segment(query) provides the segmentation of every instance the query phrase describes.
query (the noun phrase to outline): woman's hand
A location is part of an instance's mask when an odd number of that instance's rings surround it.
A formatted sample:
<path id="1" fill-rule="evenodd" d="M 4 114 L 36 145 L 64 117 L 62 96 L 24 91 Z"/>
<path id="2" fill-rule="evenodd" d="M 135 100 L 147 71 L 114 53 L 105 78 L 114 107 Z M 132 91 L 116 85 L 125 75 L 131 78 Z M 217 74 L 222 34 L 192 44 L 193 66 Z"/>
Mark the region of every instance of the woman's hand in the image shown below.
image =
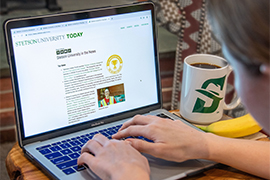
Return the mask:
<path id="1" fill-rule="evenodd" d="M 89 168 L 102 179 L 107 180 L 113 179 L 111 180 L 134 179 L 144 179 L 148 180 L 149 178 L 150 170 L 149 165 L 147 159 L 143 156 L 126 141 L 112 140 L 107 139 L 106 137 L 100 134 L 98 134 L 93 137 L 93 139 L 88 141 L 83 147 L 81 151 L 81 155 L 78 159 L 78 165 L 87 164 Z"/>
<path id="2" fill-rule="evenodd" d="M 137 115 L 132 119 L 124 123 L 117 133 L 112 138 L 119 139 L 130 136 L 142 136 L 146 138 L 150 139 L 154 141 L 154 143 L 148 142 L 138 139 L 133 138 L 129 138 L 125 141 L 129 141 L 134 148 L 141 152 L 145 153 L 150 154 L 156 157 L 168 160 L 180 162 L 190 159 L 201 158 L 208 158 L 208 148 L 207 141 L 205 137 L 207 133 L 200 132 L 193 128 L 180 121 L 173 121 L 169 119 L 165 119 L 154 116 L 147 116 Z"/>

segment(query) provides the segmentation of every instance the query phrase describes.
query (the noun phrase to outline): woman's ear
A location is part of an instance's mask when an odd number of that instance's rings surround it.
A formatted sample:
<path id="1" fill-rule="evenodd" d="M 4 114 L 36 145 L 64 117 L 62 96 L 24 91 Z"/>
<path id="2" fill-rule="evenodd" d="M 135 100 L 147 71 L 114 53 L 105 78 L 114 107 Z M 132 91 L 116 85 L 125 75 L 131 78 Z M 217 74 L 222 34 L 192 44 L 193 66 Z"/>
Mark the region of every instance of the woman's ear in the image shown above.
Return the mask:
<path id="1" fill-rule="evenodd" d="M 267 64 L 262 64 L 260 67 L 260 72 L 263 74 L 270 76 L 270 65 L 269 64 L 265 65 Z"/>

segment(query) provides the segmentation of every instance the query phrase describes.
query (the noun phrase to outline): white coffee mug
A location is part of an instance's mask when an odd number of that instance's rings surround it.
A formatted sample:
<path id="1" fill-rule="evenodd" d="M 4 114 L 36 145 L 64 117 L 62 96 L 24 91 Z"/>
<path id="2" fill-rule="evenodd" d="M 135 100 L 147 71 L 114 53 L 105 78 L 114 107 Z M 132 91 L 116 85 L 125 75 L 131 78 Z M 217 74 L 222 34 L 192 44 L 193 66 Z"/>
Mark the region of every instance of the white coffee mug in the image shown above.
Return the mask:
<path id="1" fill-rule="evenodd" d="M 226 94 L 227 80 L 229 75 L 232 71 L 231 67 L 226 60 L 221 57 L 213 55 L 205 54 L 196 54 L 185 57 L 184 64 L 182 84 L 180 106 L 180 112 L 181 116 L 187 120 L 194 123 L 203 124 L 208 124 L 219 120 L 222 118 L 224 110 L 229 110 L 234 108 L 240 104 L 240 98 L 235 97 L 230 104 L 226 104 L 224 99 Z"/>

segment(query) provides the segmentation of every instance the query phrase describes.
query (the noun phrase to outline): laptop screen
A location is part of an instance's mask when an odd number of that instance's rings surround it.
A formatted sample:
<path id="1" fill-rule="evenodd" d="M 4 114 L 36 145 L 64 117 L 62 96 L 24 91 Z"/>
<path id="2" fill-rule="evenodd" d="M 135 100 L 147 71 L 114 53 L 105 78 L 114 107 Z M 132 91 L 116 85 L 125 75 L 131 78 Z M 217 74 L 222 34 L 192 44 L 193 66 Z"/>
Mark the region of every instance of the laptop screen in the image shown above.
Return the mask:
<path id="1" fill-rule="evenodd" d="M 26 138 L 51 131 L 99 119 L 113 115 L 153 105 L 160 103 L 157 80 L 157 68 L 152 19 L 152 14 L 150 10 L 137 11 L 139 12 L 123 13 L 99 17 L 78 19 L 70 21 L 47 23 L 44 20 L 43 24 L 20 27 L 10 28 L 14 60 L 14 64 L 16 68 L 16 76 L 18 84 L 22 123 L 24 134 Z"/>

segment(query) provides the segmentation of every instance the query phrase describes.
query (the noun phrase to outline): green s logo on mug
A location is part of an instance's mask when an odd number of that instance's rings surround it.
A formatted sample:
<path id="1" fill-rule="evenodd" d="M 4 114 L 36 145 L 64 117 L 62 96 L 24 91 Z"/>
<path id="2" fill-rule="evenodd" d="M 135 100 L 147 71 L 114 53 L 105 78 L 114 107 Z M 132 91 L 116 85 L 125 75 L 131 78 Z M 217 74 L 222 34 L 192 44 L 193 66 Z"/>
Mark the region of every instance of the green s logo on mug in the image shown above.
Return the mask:
<path id="1" fill-rule="evenodd" d="M 201 89 L 196 89 L 196 91 L 212 99 L 213 99 L 212 103 L 210 107 L 205 107 L 205 101 L 199 98 L 197 98 L 192 112 L 207 113 L 213 113 L 218 107 L 221 99 L 222 101 L 223 97 L 218 97 L 219 95 L 219 93 L 214 91 L 208 90 L 207 92 L 207 86 L 208 88 L 209 84 L 214 84 L 215 86 L 219 86 L 221 91 L 223 89 L 226 75 L 220 78 L 206 80 L 202 86 Z"/>

